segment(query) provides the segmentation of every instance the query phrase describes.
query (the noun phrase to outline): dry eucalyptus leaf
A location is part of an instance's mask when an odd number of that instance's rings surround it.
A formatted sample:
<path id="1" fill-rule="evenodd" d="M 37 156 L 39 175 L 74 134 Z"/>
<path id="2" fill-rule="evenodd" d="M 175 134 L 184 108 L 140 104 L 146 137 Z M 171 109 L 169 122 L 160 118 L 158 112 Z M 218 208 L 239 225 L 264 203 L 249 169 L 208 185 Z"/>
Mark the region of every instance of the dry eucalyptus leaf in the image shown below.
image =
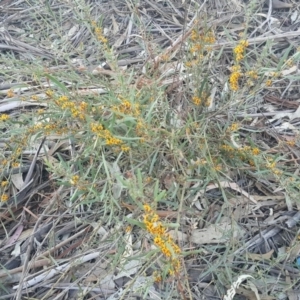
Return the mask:
<path id="1" fill-rule="evenodd" d="M 296 111 L 291 113 L 292 112 L 280 112 L 273 117 L 273 118 L 268 121 L 268 122 L 272 123 L 272 122 L 282 118 L 287 117 L 291 120 L 295 119 L 296 118 L 300 118 L 300 105 Z"/>
<path id="2" fill-rule="evenodd" d="M 187 234 L 182 232 L 183 231 L 176 230 L 178 231 L 174 230 L 171 230 L 168 232 L 169 234 L 172 238 L 180 243 L 183 242 L 187 242 L 188 236 Z"/>
<path id="3" fill-rule="evenodd" d="M 124 277 L 130 277 L 138 272 L 138 270 L 141 266 L 142 265 L 142 261 L 140 260 L 131 260 L 126 263 L 126 264 L 122 266 L 121 272 L 114 276 L 114 280 Z"/>
<path id="4" fill-rule="evenodd" d="M 22 101 L 9 101 L 11 102 L 4 103 L 1 105 L 0 106 L 0 112 L 4 112 L 18 108 L 23 108 L 27 106 L 49 106 L 45 103 L 30 102 Z"/>
<path id="5" fill-rule="evenodd" d="M 299 15 L 297 11 L 296 10 L 291 14 L 291 18 L 290 16 L 292 23 L 292 24 L 295 23 L 296 20 L 298 19 Z"/>
<path id="6" fill-rule="evenodd" d="M 194 205 L 200 210 L 202 210 L 203 209 L 199 200 L 204 193 L 210 190 L 217 188 L 230 188 L 240 193 L 249 199 L 252 203 L 257 204 L 257 202 L 252 195 L 245 191 L 237 184 L 233 182 L 232 182 L 223 181 L 218 184 L 214 184 L 214 183 L 207 186 L 205 189 L 199 190 L 192 201 L 192 205 Z"/>
<path id="7" fill-rule="evenodd" d="M 292 74 L 292 73 L 296 73 L 298 71 L 298 67 L 295 65 L 293 66 L 287 70 L 284 70 L 281 72 L 282 76 L 286 76 Z"/>
<path id="8" fill-rule="evenodd" d="M 112 15 L 111 18 L 112 23 L 113 27 L 112 32 L 114 34 L 116 34 L 120 31 L 119 26 L 115 19 L 114 15 Z"/>
<path id="9" fill-rule="evenodd" d="M 294 6 L 291 4 L 286 3 L 279 0 L 272 0 L 272 7 L 276 9 L 291 8 Z M 269 4 L 269 0 L 266 0 L 267 4 Z"/>
<path id="10" fill-rule="evenodd" d="M 11 175 L 11 180 L 16 188 L 18 189 L 16 190 L 21 190 L 24 185 L 23 175 L 20 173 L 16 174 Z"/>
<path id="11" fill-rule="evenodd" d="M 68 31 L 67 36 L 68 38 L 72 38 L 75 34 L 76 33 L 77 33 L 79 29 L 79 25 L 75 25 Z"/>
<path id="12" fill-rule="evenodd" d="M 233 237 L 237 240 L 242 234 L 243 236 L 243 230 L 236 224 L 232 224 L 233 221 L 228 218 L 224 218 L 220 223 L 216 224 L 212 224 L 205 228 L 192 231 L 191 236 L 191 242 L 201 245 L 202 244 L 207 244 L 226 243 L 229 239 Z"/>
<path id="13" fill-rule="evenodd" d="M 264 254 L 248 253 L 247 252 L 247 257 L 251 258 L 253 260 L 259 261 L 264 260 L 268 260 L 272 257 L 274 250 L 275 249 L 273 249 L 268 252 Z"/>

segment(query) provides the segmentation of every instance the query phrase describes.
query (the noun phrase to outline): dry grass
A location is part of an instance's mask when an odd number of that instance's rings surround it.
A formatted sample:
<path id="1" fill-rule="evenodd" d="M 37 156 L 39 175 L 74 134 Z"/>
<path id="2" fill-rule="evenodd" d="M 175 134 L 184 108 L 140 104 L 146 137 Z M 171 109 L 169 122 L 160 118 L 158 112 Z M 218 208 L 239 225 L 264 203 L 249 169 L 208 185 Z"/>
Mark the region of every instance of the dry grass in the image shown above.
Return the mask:
<path id="1" fill-rule="evenodd" d="M 299 5 L 271 0 L 271 6 L 261 4 L 257 1 L 179 1 L 158 1 L 146 0 L 138 4 L 132 1 L 73 1 L 64 3 L 51 1 L 46 6 L 36 1 L 1 4 L 0 49 L 1 78 L 0 123 L 2 134 L 0 140 L 1 221 L 0 236 L 0 299 L 224 299 L 232 299 L 234 293 L 245 299 L 287 299 L 299 294 L 299 240 L 299 124 Z"/>

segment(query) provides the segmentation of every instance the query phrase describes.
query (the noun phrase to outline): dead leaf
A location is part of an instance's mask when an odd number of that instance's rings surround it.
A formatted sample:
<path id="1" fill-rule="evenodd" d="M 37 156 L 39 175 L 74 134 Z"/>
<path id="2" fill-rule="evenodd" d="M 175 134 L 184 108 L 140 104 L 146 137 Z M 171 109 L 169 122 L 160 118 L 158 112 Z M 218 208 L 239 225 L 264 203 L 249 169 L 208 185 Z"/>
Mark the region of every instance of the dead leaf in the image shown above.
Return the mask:
<path id="1" fill-rule="evenodd" d="M 277 120 L 282 118 L 287 117 L 291 120 L 295 119 L 296 118 L 300 118 L 300 105 L 297 110 L 293 113 L 287 112 L 280 112 L 276 114 L 273 118 L 268 121 L 270 123 L 271 123 Z"/>
<path id="2" fill-rule="evenodd" d="M 288 8 L 292 8 L 294 6 L 291 4 L 285 3 L 279 0 L 272 0 L 272 7 L 276 9 Z M 269 6 L 269 0 L 266 0 L 266 2 Z"/>
<path id="3" fill-rule="evenodd" d="M 126 264 L 122 266 L 122 268 L 121 272 L 114 276 L 114 280 L 124 277 L 130 277 L 138 272 L 138 270 L 142 264 L 142 261 L 140 260 L 131 260 L 126 263 Z"/>
<path id="4" fill-rule="evenodd" d="M 176 180 L 174 175 L 171 173 L 167 173 L 163 179 L 163 183 L 166 189 L 169 190 L 172 188 L 174 188 L 176 184 Z"/>
<path id="5" fill-rule="evenodd" d="M 291 15 L 291 17 L 290 17 L 293 25 L 295 22 L 295 20 L 296 22 L 299 16 L 299 14 L 296 9 Z"/>
<path id="6" fill-rule="evenodd" d="M 24 185 L 23 175 L 20 173 L 16 174 L 11 175 L 11 180 L 16 188 L 18 189 L 16 190 L 21 190 Z"/>
<path id="7" fill-rule="evenodd" d="M 241 188 L 240 186 L 233 182 L 222 181 L 224 182 L 220 182 L 219 185 L 214 183 L 207 186 L 206 188 L 199 191 L 198 191 L 193 200 L 191 205 L 195 205 L 199 210 L 198 206 L 199 208 L 200 206 L 201 210 L 203 209 L 198 199 L 199 197 L 203 196 L 204 193 L 212 189 L 223 187 L 224 188 L 230 188 L 237 191 L 246 197 L 253 203 L 258 204 L 254 197 L 252 196 L 247 192 L 242 189 Z"/>
<path id="8" fill-rule="evenodd" d="M 292 73 L 296 73 L 298 71 L 298 67 L 295 65 L 286 70 L 284 70 L 281 72 L 282 76 L 286 76 L 292 74 Z"/>
<path id="9" fill-rule="evenodd" d="M 112 32 L 113 34 L 114 35 L 119 32 L 119 26 L 114 17 L 114 15 L 111 16 L 113 28 Z"/>
<path id="10" fill-rule="evenodd" d="M 212 224 L 205 228 L 192 231 L 191 234 L 191 242 L 195 243 L 196 244 L 208 244 L 225 243 L 232 237 L 236 239 L 243 234 L 243 230 L 236 224 L 232 224 L 233 221 L 228 218 L 224 218 L 220 223 L 216 224 Z"/>
<path id="11" fill-rule="evenodd" d="M 79 25 L 75 25 L 68 31 L 67 36 L 68 38 L 72 38 L 75 34 L 76 33 L 77 33 L 79 29 Z"/>
<path id="12" fill-rule="evenodd" d="M 5 244 L 6 244 L 2 249 L 1 247 L 1 251 L 9 247 L 15 243 L 19 238 L 23 230 L 24 227 L 21 223 L 17 228 L 12 236 L 7 240 Z"/>
<path id="13" fill-rule="evenodd" d="M 275 249 L 271 249 L 270 251 L 264 254 L 248 253 L 247 252 L 247 256 L 253 260 L 257 261 L 266 260 L 270 260 L 271 256 L 272 257 L 274 250 Z"/>
<path id="14" fill-rule="evenodd" d="M 18 108 L 23 108 L 27 106 L 48 106 L 48 104 L 44 103 L 33 102 L 21 101 L 9 101 L 11 102 L 4 103 L 0 105 L 0 112 L 4 112 Z"/>
<path id="15" fill-rule="evenodd" d="M 172 238 L 180 243 L 185 242 L 183 243 L 187 242 L 188 238 L 188 235 L 187 234 L 182 232 L 183 231 L 176 230 L 178 231 L 174 230 L 170 230 L 168 233 Z"/>

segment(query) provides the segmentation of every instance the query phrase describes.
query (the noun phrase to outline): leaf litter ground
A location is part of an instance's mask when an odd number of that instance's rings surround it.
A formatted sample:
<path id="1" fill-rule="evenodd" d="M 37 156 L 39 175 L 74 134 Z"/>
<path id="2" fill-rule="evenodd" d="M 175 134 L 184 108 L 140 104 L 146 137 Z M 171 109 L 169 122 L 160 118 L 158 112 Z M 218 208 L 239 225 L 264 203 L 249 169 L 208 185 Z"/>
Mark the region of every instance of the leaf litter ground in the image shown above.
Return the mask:
<path id="1" fill-rule="evenodd" d="M 268 1 L 264 4 L 253 1 L 145 1 L 138 3 L 127 1 L 49 2 L 45 5 L 34 1 L 4 1 L 1 5 L 0 47 L 1 79 L 0 89 L 1 137 L 1 241 L 0 299 L 141 299 L 222 299 L 226 294 L 228 299 L 276 299 L 294 298 L 299 292 L 299 166 L 299 35 L 300 9 L 295 2 Z M 158 252 L 143 224 L 143 204 L 153 202 L 159 219 L 169 227 L 168 232 L 183 251 L 180 259 L 181 269 L 173 276 L 164 273 L 168 263 Z M 229 84 L 235 58 L 233 53 L 243 36 L 249 42 L 241 65 L 248 77 L 239 74 L 238 91 L 231 91 Z M 214 40 L 199 56 L 201 63 L 190 48 L 192 33 L 214 32 Z M 108 40 L 109 49 L 96 40 L 93 20 L 100 26 L 99 36 Z M 104 133 L 95 137 L 92 125 L 101 119 Z M 87 105 L 91 118 L 82 120 L 80 113 Z M 198 103 L 204 92 L 209 95 L 209 104 Z M 75 98 L 75 102 L 63 102 L 62 95 Z M 162 280 L 152 280 L 157 271 L 162 271 Z M 108 145 L 117 139 L 122 141 L 115 148 Z M 259 73 L 255 78 L 253 68 Z"/>

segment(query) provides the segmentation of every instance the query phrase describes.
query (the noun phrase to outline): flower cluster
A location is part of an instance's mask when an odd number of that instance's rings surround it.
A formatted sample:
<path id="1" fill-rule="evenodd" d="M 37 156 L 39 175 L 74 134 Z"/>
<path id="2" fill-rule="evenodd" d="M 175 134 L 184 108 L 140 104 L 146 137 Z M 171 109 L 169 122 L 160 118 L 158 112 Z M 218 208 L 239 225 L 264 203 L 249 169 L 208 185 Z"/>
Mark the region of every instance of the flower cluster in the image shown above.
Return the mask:
<path id="1" fill-rule="evenodd" d="M 14 91 L 10 89 L 7 91 L 7 97 L 10 98 L 14 97 Z"/>
<path id="2" fill-rule="evenodd" d="M 10 197 L 6 194 L 2 194 L 0 200 L 1 198 L 1 202 L 6 202 L 9 198 Z"/>
<path id="3" fill-rule="evenodd" d="M 117 106 L 116 105 L 112 107 L 112 109 L 113 111 L 128 115 L 129 114 L 135 116 L 141 115 L 140 114 L 140 112 L 139 105 L 135 104 L 133 104 L 126 99 L 121 99 L 121 104 Z"/>
<path id="4" fill-rule="evenodd" d="M 240 79 L 242 75 L 240 66 L 233 66 L 231 72 L 232 70 L 232 72 L 229 79 L 230 86 L 231 90 L 236 91 L 239 89 L 239 79 Z"/>
<path id="5" fill-rule="evenodd" d="M 272 80 L 270 79 L 268 79 L 265 84 L 266 84 L 267 87 L 270 87 L 272 84 Z"/>
<path id="6" fill-rule="evenodd" d="M 80 178 L 79 175 L 73 175 L 71 179 L 70 180 L 71 185 L 75 185 L 74 186 L 78 184 Z"/>
<path id="7" fill-rule="evenodd" d="M 54 95 L 54 91 L 50 89 L 49 89 L 45 92 L 46 96 L 49 96 L 47 97 L 52 98 Z"/>
<path id="8" fill-rule="evenodd" d="M 92 24 L 96 38 L 101 42 L 104 44 L 107 44 L 108 42 L 107 38 L 104 36 L 102 28 L 101 28 L 97 25 L 96 21 L 92 21 Z"/>
<path id="9" fill-rule="evenodd" d="M 273 174 L 278 176 L 282 175 L 282 171 L 280 169 L 276 168 L 276 160 L 275 162 L 272 158 L 268 158 L 267 161 L 266 166 Z"/>
<path id="10" fill-rule="evenodd" d="M 59 135 L 67 133 L 68 129 L 65 125 L 65 124 L 63 121 L 60 125 L 56 120 L 56 122 L 52 122 L 51 118 L 50 120 L 39 122 L 35 124 L 32 126 L 28 127 L 27 132 L 29 134 L 34 134 L 40 131 L 44 132 L 46 135 L 50 134 L 54 132 Z"/>
<path id="11" fill-rule="evenodd" d="M 0 117 L 0 121 L 7 121 L 9 119 L 9 115 L 7 114 L 1 114 Z"/>
<path id="12" fill-rule="evenodd" d="M 155 244 L 169 261 L 170 265 L 169 274 L 172 275 L 179 272 L 180 268 L 180 262 L 177 256 L 182 252 L 178 245 L 176 245 L 174 241 L 168 233 L 166 229 L 159 220 L 159 217 L 152 209 L 148 204 L 144 204 L 144 210 L 145 212 L 143 221 L 145 225 L 147 230 L 153 237 L 154 244 Z"/>
<path id="13" fill-rule="evenodd" d="M 256 147 L 255 147 L 251 149 L 252 154 L 255 156 L 259 155 L 260 153 L 260 149 Z"/>
<path id="14" fill-rule="evenodd" d="M 231 132 L 234 132 L 238 130 L 239 128 L 239 124 L 237 123 L 232 123 L 228 128 L 227 130 Z"/>
<path id="15" fill-rule="evenodd" d="M 140 140 L 139 140 L 142 144 L 147 139 L 148 135 L 148 131 L 149 129 L 147 125 L 143 120 L 142 118 L 138 118 L 136 125 L 135 130 L 136 135 L 140 137 Z"/>
<path id="16" fill-rule="evenodd" d="M 195 43 L 200 41 L 201 42 L 207 44 L 211 44 L 215 43 L 215 36 L 213 32 L 212 31 L 208 31 L 204 34 L 200 33 L 195 29 L 193 29 L 191 33 L 190 40 Z"/>
<path id="17" fill-rule="evenodd" d="M 202 57 L 203 59 L 203 55 L 198 55 L 200 56 L 196 59 L 189 61 L 185 62 L 185 66 L 189 68 L 195 67 L 195 66 L 199 65 L 199 62 L 200 64 Z"/>
<path id="18" fill-rule="evenodd" d="M 257 71 L 251 70 L 247 72 L 246 75 L 252 79 L 256 79 L 254 80 L 258 79 L 258 75 Z"/>
<path id="19" fill-rule="evenodd" d="M 8 186 L 9 182 L 5 180 L 1 182 L 1 187 L 5 187 Z"/>
<path id="20" fill-rule="evenodd" d="M 200 96 L 193 96 L 192 98 L 192 102 L 197 106 L 203 105 L 205 106 L 209 106 L 211 102 L 211 97 L 209 97 L 209 96 L 206 92 L 202 92 Z"/>
<path id="21" fill-rule="evenodd" d="M 249 161 L 247 162 L 251 165 L 255 164 L 254 163 L 251 157 L 259 155 L 261 153 L 260 149 L 256 147 L 245 146 L 238 148 L 234 148 L 233 146 L 226 144 L 222 144 L 224 145 L 221 145 L 220 149 L 226 153 L 226 155 L 230 157 L 230 158 L 237 157 L 241 160 L 244 161 Z"/>
<path id="22" fill-rule="evenodd" d="M 125 152 L 130 150 L 130 148 L 123 143 L 123 141 L 113 136 L 110 131 L 104 128 L 102 124 L 96 123 L 92 123 L 90 126 L 92 132 L 98 136 L 99 137 L 104 139 L 105 140 L 105 144 L 111 146 L 118 146 L 122 149 L 121 150 Z"/>
<path id="23" fill-rule="evenodd" d="M 236 62 L 240 62 L 244 57 L 245 49 L 249 46 L 249 42 L 246 40 L 241 40 L 237 46 L 235 47 L 233 51 L 235 55 L 235 58 Z"/>
<path id="24" fill-rule="evenodd" d="M 194 96 L 192 97 L 192 101 L 195 105 L 199 106 L 200 105 L 202 101 L 200 97 L 196 96 Z"/>
<path id="25" fill-rule="evenodd" d="M 80 191 L 87 191 L 89 184 L 90 183 L 86 180 L 82 180 L 80 176 L 78 175 L 73 175 L 69 180 L 69 182 L 72 186 L 77 188 Z"/>
<path id="26" fill-rule="evenodd" d="M 69 97 L 68 97 L 64 95 L 62 96 L 60 96 L 55 102 L 60 108 L 64 110 L 66 109 L 70 111 L 72 115 L 73 118 L 79 118 L 80 120 L 84 120 L 85 118 L 85 114 L 87 107 L 87 103 L 83 101 L 81 101 L 78 107 L 74 102 L 70 101 Z"/>
<path id="27" fill-rule="evenodd" d="M 209 53 L 210 52 L 212 48 L 212 44 L 214 44 L 216 39 L 214 34 L 213 31 L 207 31 L 204 33 L 200 32 L 194 28 L 191 32 L 190 38 L 190 42 L 189 51 L 195 57 L 197 58 L 186 62 L 185 64 L 187 67 L 191 67 L 198 66 L 202 63 L 208 52 Z"/>
<path id="28" fill-rule="evenodd" d="M 239 89 L 239 81 L 242 75 L 241 70 L 241 68 L 239 64 L 242 59 L 244 58 L 245 50 L 248 47 L 249 43 L 247 40 L 241 40 L 238 44 L 233 50 L 233 51 L 235 58 L 235 64 L 232 68 L 231 70 L 231 74 L 229 80 L 229 82 L 231 90 L 236 91 Z M 257 78 L 257 73 L 256 75 L 254 71 L 249 74 L 251 75 L 253 79 Z"/>
<path id="29" fill-rule="evenodd" d="M 9 184 L 9 182 L 5 180 L 1 182 L 1 188 L 5 189 L 4 190 L 4 191 L 1 189 L 2 194 L 0 198 L 1 203 L 2 202 L 6 202 L 9 198 L 8 194 L 4 192 L 7 188 Z"/>

